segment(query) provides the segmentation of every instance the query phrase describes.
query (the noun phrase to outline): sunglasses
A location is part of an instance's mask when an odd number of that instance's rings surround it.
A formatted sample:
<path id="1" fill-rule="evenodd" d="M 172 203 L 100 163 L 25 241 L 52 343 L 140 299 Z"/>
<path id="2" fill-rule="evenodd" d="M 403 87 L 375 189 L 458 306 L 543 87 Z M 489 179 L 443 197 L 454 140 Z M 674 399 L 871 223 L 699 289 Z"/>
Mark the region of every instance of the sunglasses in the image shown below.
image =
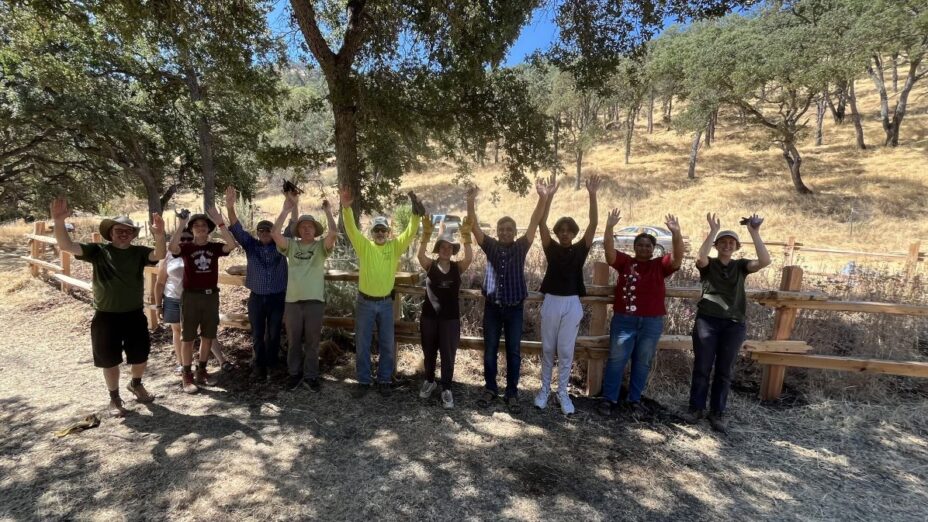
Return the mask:
<path id="1" fill-rule="evenodd" d="M 257 232 L 262 233 L 267 233 L 271 232 L 271 229 L 267 228 L 259 228 L 258 227 Z"/>
<path id="2" fill-rule="evenodd" d="M 388 231 L 388 229 L 384 228 L 374 228 L 373 230 L 373 234 L 374 233 L 386 234 Z"/>
<path id="3" fill-rule="evenodd" d="M 181 243 L 190 242 L 192 242 L 194 238 L 190 237 L 181 237 L 180 240 Z"/>

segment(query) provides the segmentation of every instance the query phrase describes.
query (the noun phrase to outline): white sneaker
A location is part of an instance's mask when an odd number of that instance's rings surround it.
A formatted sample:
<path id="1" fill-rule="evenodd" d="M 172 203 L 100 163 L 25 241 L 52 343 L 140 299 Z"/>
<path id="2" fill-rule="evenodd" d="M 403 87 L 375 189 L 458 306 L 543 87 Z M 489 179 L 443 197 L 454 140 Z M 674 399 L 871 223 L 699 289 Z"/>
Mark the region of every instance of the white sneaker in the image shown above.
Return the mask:
<path id="1" fill-rule="evenodd" d="M 424 381 L 419 393 L 419 397 L 425 399 L 429 398 L 433 392 L 437 388 L 437 384 L 434 382 Z"/>
<path id="2" fill-rule="evenodd" d="M 453 409 L 454 405 L 453 396 L 451 390 L 444 390 L 441 394 L 442 405 L 446 409 Z"/>
<path id="3" fill-rule="evenodd" d="M 574 413 L 575 409 L 573 404 L 569 396 L 566 391 L 561 391 L 557 393 L 557 398 L 561 408 L 562 412 L 566 415 L 570 415 Z"/>
<path id="4" fill-rule="evenodd" d="M 534 400 L 534 405 L 538 408 L 543 410 L 546 408 L 550 393 L 549 389 L 543 387 L 536 396 Z"/>

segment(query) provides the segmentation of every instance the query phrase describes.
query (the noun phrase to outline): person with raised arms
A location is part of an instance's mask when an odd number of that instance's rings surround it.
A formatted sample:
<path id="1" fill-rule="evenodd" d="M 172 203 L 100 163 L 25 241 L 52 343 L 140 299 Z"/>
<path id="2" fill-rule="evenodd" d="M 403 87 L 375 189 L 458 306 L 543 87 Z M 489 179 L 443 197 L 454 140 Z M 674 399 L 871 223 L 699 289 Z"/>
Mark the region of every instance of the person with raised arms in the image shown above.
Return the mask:
<path id="1" fill-rule="evenodd" d="M 486 271 L 482 289 L 485 300 L 483 319 L 485 388 L 477 405 L 488 408 L 498 398 L 497 373 L 497 358 L 501 336 L 505 335 L 507 370 L 504 400 L 511 415 L 519 414 L 521 410 L 518 393 L 518 386 L 521 368 L 521 341 L 523 321 L 524 301 L 528 294 L 524 273 L 525 260 L 534 238 L 546 203 L 547 187 L 541 180 L 536 180 L 536 191 L 539 197 L 525 234 L 516 239 L 517 226 L 515 220 L 509 216 L 501 217 L 497 223 L 497 239 L 491 238 L 481 230 L 475 208 L 478 189 L 473 186 L 467 194 L 468 218 L 473 225 L 472 232 L 477 243 L 485 253 L 487 260 Z"/>
<path id="2" fill-rule="evenodd" d="M 93 304 L 95 311 L 91 324 L 91 342 L 94 365 L 102 369 L 109 396 L 109 410 L 115 416 L 122 417 L 127 413 L 119 392 L 120 366 L 125 351 L 125 362 L 130 365 L 131 378 L 126 388 L 139 402 L 146 403 L 155 400 L 142 383 L 151 347 L 147 320 L 143 311 L 144 273 L 145 266 L 152 266 L 165 257 L 165 233 L 163 221 L 159 213 L 151 213 L 150 230 L 155 240 L 155 248 L 132 244 L 141 228 L 125 216 L 102 220 L 98 230 L 107 243 L 75 243 L 71 239 L 64 221 L 70 214 L 66 198 L 59 197 L 54 199 L 50 206 L 58 248 L 92 265 Z"/>
<path id="3" fill-rule="evenodd" d="M 589 221 L 581 240 L 574 242 L 580 228 L 572 217 L 560 217 L 553 227 L 555 241 L 546 223 L 558 185 L 553 175 L 546 185 L 546 201 L 544 213 L 539 225 L 539 233 L 547 264 L 540 290 L 545 296 L 541 309 L 542 362 L 541 372 L 541 388 L 533 403 L 540 409 L 546 409 L 551 390 L 551 383 L 555 354 L 558 360 L 558 381 L 557 400 L 564 415 L 571 415 L 576 411 L 568 393 L 570 376 L 578 330 L 584 314 L 580 298 L 586 295 L 584 280 L 584 266 L 593 242 L 598 222 L 597 195 L 600 177 L 595 175 L 587 178 L 586 185 L 589 196 Z"/>
<path id="4" fill-rule="evenodd" d="M 357 227 L 351 206 L 354 200 L 350 187 L 341 187 L 340 200 L 345 231 L 358 256 L 359 266 L 359 279 L 355 318 L 356 368 L 358 386 L 354 394 L 355 398 L 361 398 L 368 392 L 372 383 L 371 366 L 371 347 L 375 328 L 377 328 L 379 356 L 377 375 L 378 391 L 384 398 L 392 394 L 392 380 L 395 362 L 393 305 L 395 274 L 400 256 L 405 252 L 418 230 L 424 209 L 413 193 L 409 193 L 413 213 L 406 228 L 398 237 L 390 239 L 390 224 L 386 217 L 378 216 L 374 217 L 371 230 L 371 239 L 365 238 Z"/>
<path id="5" fill-rule="evenodd" d="M 681 268 L 684 252 L 684 244 L 678 220 L 674 215 L 666 215 L 665 223 L 672 236 L 672 252 L 657 258 L 652 258 L 657 241 L 655 237 L 646 233 L 637 234 L 633 242 L 634 256 L 615 250 L 613 230 L 620 219 L 620 210 L 612 209 L 607 218 L 604 240 L 604 251 L 606 263 L 618 272 L 615 289 L 614 312 L 610 326 L 609 356 L 605 369 L 603 389 L 603 400 L 598 407 L 599 413 L 607 416 L 612 414 L 618 405 L 619 391 L 627 363 L 631 360 L 629 386 L 626 402 L 633 415 L 639 416 L 647 412 L 641 404 L 641 398 L 647 383 L 652 363 L 663 329 L 664 318 L 666 314 L 665 299 L 666 292 L 665 279 Z"/>
<path id="6" fill-rule="evenodd" d="M 457 261 L 451 259 L 459 253 L 461 245 L 452 241 L 454 237 L 441 235 L 436 241 L 432 253 L 438 256 L 434 259 L 426 254 L 426 249 L 433 230 L 433 223 L 430 215 L 423 219 L 423 234 L 420 241 L 417 257 L 421 267 L 427 272 L 426 297 L 423 301 L 420 323 L 421 338 L 426 376 L 419 394 L 420 398 L 429 398 L 436 388 L 435 376 L 436 362 L 440 353 L 441 361 L 441 400 L 444 408 L 449 409 L 454 407 L 452 388 L 454 365 L 461 332 L 459 298 L 461 275 L 467 270 L 473 259 L 470 219 L 465 218 L 458 231 L 463 244 L 464 258 Z"/>
<path id="7" fill-rule="evenodd" d="M 228 230 L 220 213 L 214 208 L 210 208 L 207 214 L 197 214 L 180 218 L 179 227 L 193 235 L 193 241 L 181 244 L 180 239 L 182 234 L 175 232 L 167 249 L 174 255 L 184 259 L 183 291 L 181 300 L 182 360 L 182 391 L 192 394 L 198 391 L 197 385 L 211 385 L 215 382 L 208 372 L 206 367 L 213 342 L 217 336 L 219 321 L 219 290 L 218 286 L 219 258 L 226 256 L 236 248 L 236 241 Z M 193 349 L 195 339 L 199 335 L 201 339 L 196 376 L 192 372 Z M 210 241 L 209 235 L 218 226 L 224 243 Z"/>
<path id="8" fill-rule="evenodd" d="M 708 394 L 710 408 L 708 419 L 712 428 L 720 432 L 727 432 L 729 422 L 725 414 L 734 365 L 746 335 L 746 303 L 745 280 L 748 275 L 771 265 L 771 257 L 759 233 L 763 219 L 756 214 L 741 220 L 751 236 L 758 259 L 733 259 L 733 254 L 741 248 L 740 238 L 734 230 L 720 231 L 720 221 L 717 214 L 706 214 L 710 230 L 699 250 L 696 265 L 699 272 L 702 289 L 692 334 L 694 353 L 694 361 L 688 410 L 683 417 L 687 423 L 695 423 L 704 417 Z M 714 245 L 719 257 L 710 258 L 709 253 Z M 712 378 L 710 391 L 710 373 Z"/>
<path id="9" fill-rule="evenodd" d="M 283 223 L 288 214 L 299 206 L 299 195 L 288 191 L 280 214 L 272 228 L 271 235 L 280 253 L 286 257 L 289 268 L 286 290 L 284 317 L 289 345 L 287 360 L 289 378 L 287 384 L 288 390 L 301 386 L 313 391 L 320 391 L 319 352 L 325 304 L 325 263 L 335 246 L 337 235 L 337 226 L 328 201 L 323 199 L 322 206 L 327 220 L 328 228 L 309 214 L 302 215 L 296 220 L 294 237 L 288 238 L 281 233 Z M 319 239 L 325 233 L 324 239 Z"/>

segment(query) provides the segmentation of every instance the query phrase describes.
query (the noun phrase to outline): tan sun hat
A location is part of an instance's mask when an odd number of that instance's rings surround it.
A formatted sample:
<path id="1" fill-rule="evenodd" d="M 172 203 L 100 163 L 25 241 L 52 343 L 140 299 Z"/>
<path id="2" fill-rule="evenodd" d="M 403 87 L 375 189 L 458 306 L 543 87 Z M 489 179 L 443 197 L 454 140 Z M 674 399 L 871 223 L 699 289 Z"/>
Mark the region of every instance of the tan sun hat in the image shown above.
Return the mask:
<path id="1" fill-rule="evenodd" d="M 118 224 L 130 227 L 135 230 L 135 235 L 137 236 L 141 227 L 135 223 L 127 216 L 121 216 L 114 218 L 107 218 L 102 220 L 99 226 L 99 231 L 102 237 L 106 240 L 112 242 L 111 233 L 114 226 Z"/>
<path id="2" fill-rule="evenodd" d="M 313 223 L 317 238 L 323 234 L 325 228 L 323 224 L 318 221 L 311 215 L 306 214 L 300 216 L 294 224 L 293 234 L 295 237 L 299 237 L 299 226 L 301 222 L 309 221 Z"/>

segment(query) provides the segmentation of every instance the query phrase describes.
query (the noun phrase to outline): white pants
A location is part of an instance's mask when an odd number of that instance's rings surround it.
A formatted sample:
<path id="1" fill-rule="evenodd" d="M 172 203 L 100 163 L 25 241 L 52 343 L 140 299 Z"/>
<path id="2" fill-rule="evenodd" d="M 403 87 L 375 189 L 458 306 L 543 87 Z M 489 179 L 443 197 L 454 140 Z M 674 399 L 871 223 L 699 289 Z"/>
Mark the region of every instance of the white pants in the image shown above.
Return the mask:
<path id="1" fill-rule="evenodd" d="M 542 373 L 541 378 L 543 391 L 550 391 L 555 352 L 558 359 L 558 391 L 566 393 L 568 389 L 571 369 L 575 348 L 575 343 L 580 323 L 583 317 L 583 311 L 579 296 L 559 296 L 546 294 L 541 309 L 542 363 Z"/>

